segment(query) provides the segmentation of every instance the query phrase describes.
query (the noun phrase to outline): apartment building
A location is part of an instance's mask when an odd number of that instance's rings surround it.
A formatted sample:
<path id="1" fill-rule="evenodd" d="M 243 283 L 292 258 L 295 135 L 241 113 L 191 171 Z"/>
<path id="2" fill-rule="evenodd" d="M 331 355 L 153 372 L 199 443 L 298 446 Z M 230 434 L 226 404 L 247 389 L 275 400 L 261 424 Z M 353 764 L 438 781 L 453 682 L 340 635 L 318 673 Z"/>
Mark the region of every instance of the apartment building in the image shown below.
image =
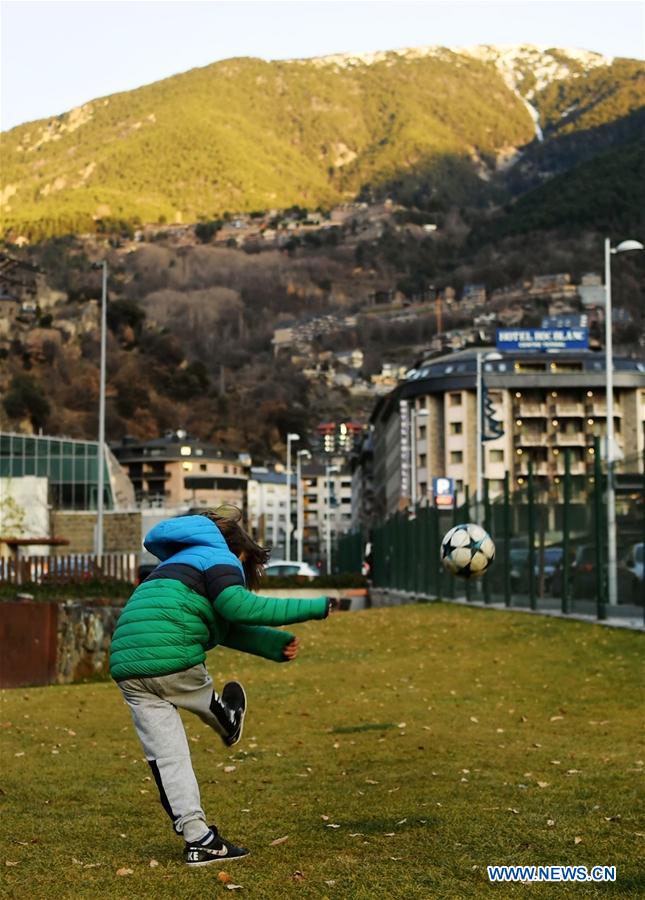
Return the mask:
<path id="1" fill-rule="evenodd" d="M 605 367 L 604 355 L 588 351 L 564 352 L 546 354 L 495 352 L 495 358 L 482 363 L 483 382 L 496 420 L 502 425 L 503 435 L 483 443 L 483 466 L 492 497 L 502 492 L 505 474 L 508 470 L 513 491 L 525 485 L 530 459 L 537 491 L 548 491 L 561 482 L 568 449 L 574 494 L 583 495 L 593 474 L 594 438 L 606 436 Z M 466 486 L 474 493 L 477 480 L 477 436 L 476 413 L 477 354 L 489 355 L 494 348 L 480 347 L 433 359 L 408 372 L 405 381 L 377 404 L 370 421 L 373 427 L 374 516 L 388 516 L 409 504 L 413 494 L 418 502 L 428 502 L 434 476 L 450 476 L 462 497 Z M 614 422 L 618 471 L 642 471 L 645 448 L 645 360 L 614 359 Z"/>
<path id="2" fill-rule="evenodd" d="M 332 544 L 338 535 L 350 530 L 352 522 L 352 476 L 348 469 L 338 466 L 338 471 L 330 471 L 324 466 L 313 464 L 302 467 L 303 526 L 303 555 L 306 560 L 316 562 L 324 558 L 328 522 Z"/>
<path id="3" fill-rule="evenodd" d="M 273 558 L 284 558 L 286 547 L 288 505 L 287 481 L 285 472 L 263 467 L 251 467 L 248 482 L 248 520 L 252 535 L 261 545 L 271 545 Z M 293 503 L 292 513 L 296 510 Z M 292 478 L 292 494 L 294 480 Z"/>
<path id="4" fill-rule="evenodd" d="M 235 505 L 246 513 L 248 473 L 251 459 L 246 455 L 220 449 L 190 436 L 182 429 L 167 433 L 164 437 L 148 441 L 142 441 L 129 437 L 110 445 L 114 455 L 127 472 L 134 487 L 136 500 L 139 505 L 150 505 L 171 508 L 184 506 L 193 507 L 214 507 L 223 504 Z"/>

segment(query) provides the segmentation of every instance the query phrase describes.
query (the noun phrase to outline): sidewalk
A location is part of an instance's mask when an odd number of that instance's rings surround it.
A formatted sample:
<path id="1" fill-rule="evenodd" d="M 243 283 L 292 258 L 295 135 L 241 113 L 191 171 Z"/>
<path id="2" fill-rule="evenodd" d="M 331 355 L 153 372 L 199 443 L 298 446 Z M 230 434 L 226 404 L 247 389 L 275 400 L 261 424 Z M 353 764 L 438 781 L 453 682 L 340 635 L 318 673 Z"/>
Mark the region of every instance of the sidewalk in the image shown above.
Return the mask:
<path id="1" fill-rule="evenodd" d="M 641 631 L 645 631 L 645 624 L 643 620 L 643 614 L 611 615 L 611 608 L 607 606 L 607 618 L 601 621 L 593 613 L 575 612 L 565 614 L 558 608 L 542 608 L 534 610 L 526 606 L 515 606 L 507 607 L 504 603 L 496 602 L 486 603 L 478 599 L 468 600 L 464 597 L 446 598 L 441 598 L 391 589 L 372 588 L 370 592 L 372 606 L 376 607 L 381 606 L 400 605 L 419 602 L 443 602 L 489 610 L 518 612 L 586 622 L 603 626 Z M 630 614 L 635 607 L 629 607 Z"/>

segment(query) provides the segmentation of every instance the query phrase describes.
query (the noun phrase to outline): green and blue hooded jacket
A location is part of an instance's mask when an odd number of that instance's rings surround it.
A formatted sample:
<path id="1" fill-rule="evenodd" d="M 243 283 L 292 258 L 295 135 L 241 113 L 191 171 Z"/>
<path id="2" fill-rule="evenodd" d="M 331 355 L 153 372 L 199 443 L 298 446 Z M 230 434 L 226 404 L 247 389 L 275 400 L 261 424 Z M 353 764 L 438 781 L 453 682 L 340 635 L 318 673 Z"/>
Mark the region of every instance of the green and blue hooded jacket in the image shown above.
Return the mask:
<path id="1" fill-rule="evenodd" d="M 116 681 L 139 677 L 156 677 L 174 673 L 204 662 L 207 650 L 219 645 L 254 654 L 277 661 L 284 661 L 283 649 L 294 638 L 291 633 L 272 627 L 327 617 L 330 603 L 325 596 L 311 599 L 292 598 L 286 599 L 263 597 L 246 590 L 242 564 L 229 549 L 218 526 L 205 516 L 195 515 L 170 519 L 155 526 L 146 537 L 143 545 L 160 560 L 160 565 L 135 590 L 124 607 L 113 635 L 110 652 L 110 673 Z"/>

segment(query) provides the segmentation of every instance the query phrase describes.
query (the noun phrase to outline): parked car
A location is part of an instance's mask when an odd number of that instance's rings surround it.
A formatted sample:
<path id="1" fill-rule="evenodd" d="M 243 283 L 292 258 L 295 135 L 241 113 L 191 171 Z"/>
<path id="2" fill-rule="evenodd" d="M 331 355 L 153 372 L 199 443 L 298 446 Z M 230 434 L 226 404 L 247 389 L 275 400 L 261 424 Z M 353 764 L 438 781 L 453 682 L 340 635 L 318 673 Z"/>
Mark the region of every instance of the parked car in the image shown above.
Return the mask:
<path id="1" fill-rule="evenodd" d="M 271 560 L 265 568 L 265 575 L 271 577 L 301 576 L 311 580 L 319 575 L 318 571 L 306 562 L 301 561 Z"/>
<path id="2" fill-rule="evenodd" d="M 625 557 L 620 562 L 618 571 L 619 575 L 619 602 L 626 602 L 641 605 L 645 605 L 645 542 L 640 542 L 632 545 Z"/>
<path id="3" fill-rule="evenodd" d="M 643 543 L 633 545 L 626 557 L 617 566 L 617 599 L 619 604 L 644 605 L 645 586 L 643 580 Z M 569 594 L 572 599 L 580 599 L 595 600 L 597 588 L 596 549 L 594 544 L 580 545 L 576 550 L 570 564 L 570 581 Z M 555 596 L 561 596 L 563 579 L 562 557 L 555 569 L 551 581 L 551 593 Z M 607 574 L 605 565 L 603 572 L 605 596 L 607 592 L 606 578 Z"/>
<path id="4" fill-rule="evenodd" d="M 596 595 L 596 547 L 592 544 L 579 546 L 575 551 L 569 567 L 569 594 L 572 599 L 586 599 L 593 600 Z M 555 596 L 561 596 L 563 583 L 563 555 L 551 576 L 551 593 Z"/>
<path id="5" fill-rule="evenodd" d="M 529 553 L 529 549 L 525 547 L 517 548 L 511 547 L 509 554 L 511 569 L 511 591 L 528 592 Z M 546 591 L 550 590 L 553 576 L 556 569 L 562 560 L 563 548 L 558 546 L 544 548 L 543 557 L 544 587 Z M 539 587 L 538 582 L 540 575 L 540 550 L 536 548 L 534 556 L 534 577 L 537 591 Z"/>

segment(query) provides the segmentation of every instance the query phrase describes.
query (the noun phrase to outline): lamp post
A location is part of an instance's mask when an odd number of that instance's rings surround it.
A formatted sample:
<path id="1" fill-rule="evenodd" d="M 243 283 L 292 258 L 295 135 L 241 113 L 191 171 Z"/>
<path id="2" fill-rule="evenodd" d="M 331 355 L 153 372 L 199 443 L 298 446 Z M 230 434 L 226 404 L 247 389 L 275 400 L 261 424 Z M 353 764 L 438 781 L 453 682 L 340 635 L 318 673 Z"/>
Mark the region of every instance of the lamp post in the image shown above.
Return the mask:
<path id="1" fill-rule="evenodd" d="M 634 240 L 625 240 L 612 249 L 610 239 L 606 237 L 605 242 L 605 352 L 606 374 L 606 445 L 607 491 L 606 511 L 607 519 L 607 559 L 608 601 L 609 605 L 617 605 L 617 576 L 616 519 L 614 473 L 615 449 L 613 387 L 613 345 L 611 279 L 611 256 L 617 253 L 634 250 L 644 250 L 643 244 Z"/>
<path id="2" fill-rule="evenodd" d="M 291 561 L 291 446 L 292 442 L 300 440 L 300 435 L 295 433 L 287 433 L 287 461 L 286 474 L 287 496 L 287 512 L 285 548 L 285 557 L 286 561 Z"/>
<path id="3" fill-rule="evenodd" d="M 476 403 L 477 407 L 476 418 L 476 496 L 478 504 L 482 502 L 483 496 L 484 461 L 484 449 L 483 442 L 484 422 L 483 399 L 483 362 L 503 359 L 501 354 L 494 351 L 484 352 L 479 351 L 476 355 Z"/>
<path id="4" fill-rule="evenodd" d="M 306 458 L 311 459 L 311 453 L 305 449 L 300 449 L 297 453 L 296 469 L 297 467 L 296 484 L 297 514 L 297 531 L 296 535 L 297 541 L 297 557 L 298 561 L 302 561 L 303 555 L 304 516 L 302 473 L 301 459 Z"/>
<path id="5" fill-rule="evenodd" d="M 415 512 L 417 503 L 417 422 L 417 417 L 427 417 L 429 413 L 427 408 L 417 409 L 413 403 L 411 410 L 411 436 L 410 441 L 411 463 L 411 505 L 410 509 L 413 516 Z"/>
<path id="6" fill-rule="evenodd" d="M 104 478 L 105 456 L 105 397 L 106 375 L 106 344 L 107 322 L 107 284 L 108 270 L 107 263 L 104 259 L 101 263 L 93 263 L 92 268 L 102 269 L 102 286 L 100 328 L 100 372 L 99 405 L 98 466 L 97 505 L 97 520 L 95 536 L 95 554 L 100 560 L 104 551 Z"/>
<path id="7" fill-rule="evenodd" d="M 330 474 L 340 472 L 339 466 L 333 465 L 327 465 L 325 468 L 326 490 L 326 509 L 327 513 L 326 520 L 326 574 L 331 574 L 331 556 L 332 552 L 331 545 L 331 489 Z"/>

